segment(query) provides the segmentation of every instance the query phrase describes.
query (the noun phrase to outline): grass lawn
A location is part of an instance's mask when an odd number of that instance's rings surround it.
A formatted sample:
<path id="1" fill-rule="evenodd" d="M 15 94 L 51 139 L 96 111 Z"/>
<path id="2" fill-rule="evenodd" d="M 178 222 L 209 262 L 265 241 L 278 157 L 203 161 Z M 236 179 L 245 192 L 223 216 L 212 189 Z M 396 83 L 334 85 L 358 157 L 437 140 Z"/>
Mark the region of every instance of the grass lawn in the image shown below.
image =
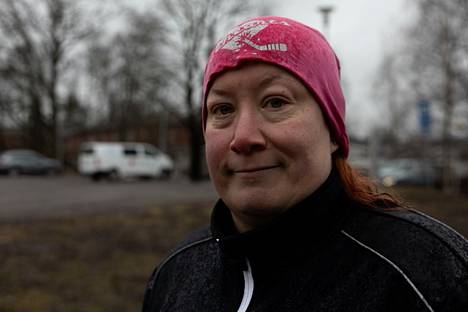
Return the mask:
<path id="1" fill-rule="evenodd" d="M 105 214 L 55 219 L 0 223 L 0 312 L 23 311 L 41 312 L 48 311 L 66 312 L 140 311 L 144 289 L 148 278 L 156 264 L 160 262 L 168 250 L 173 247 L 191 231 L 208 221 L 210 204 L 195 204 L 188 206 L 155 207 L 145 212 L 118 214 Z"/>
<path id="2" fill-rule="evenodd" d="M 145 285 L 150 273 L 172 247 L 190 232 L 201 225 L 207 223 L 209 218 L 210 203 L 164 207 L 154 207 L 144 212 L 133 212 L 114 214 L 103 214 L 39 220 L 0 222 L 0 312 L 24 311 L 41 312 L 45 311 L 90 312 L 140 311 L 142 298 Z M 435 190 L 416 188 L 401 188 L 396 190 L 412 206 L 444 221 L 468 237 L 468 198 L 445 195 Z"/>

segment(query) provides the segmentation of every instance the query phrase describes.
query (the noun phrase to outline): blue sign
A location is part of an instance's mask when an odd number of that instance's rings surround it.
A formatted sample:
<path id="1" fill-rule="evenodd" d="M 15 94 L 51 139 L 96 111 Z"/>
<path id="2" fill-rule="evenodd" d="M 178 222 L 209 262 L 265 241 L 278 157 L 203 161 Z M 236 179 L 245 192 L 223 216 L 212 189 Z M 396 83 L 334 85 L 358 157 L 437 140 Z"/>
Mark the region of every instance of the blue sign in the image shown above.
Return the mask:
<path id="1" fill-rule="evenodd" d="M 419 116 L 420 127 L 421 131 L 424 136 L 429 136 L 431 131 L 431 126 L 432 120 L 431 116 L 430 103 L 428 100 L 423 99 L 418 102 Z"/>

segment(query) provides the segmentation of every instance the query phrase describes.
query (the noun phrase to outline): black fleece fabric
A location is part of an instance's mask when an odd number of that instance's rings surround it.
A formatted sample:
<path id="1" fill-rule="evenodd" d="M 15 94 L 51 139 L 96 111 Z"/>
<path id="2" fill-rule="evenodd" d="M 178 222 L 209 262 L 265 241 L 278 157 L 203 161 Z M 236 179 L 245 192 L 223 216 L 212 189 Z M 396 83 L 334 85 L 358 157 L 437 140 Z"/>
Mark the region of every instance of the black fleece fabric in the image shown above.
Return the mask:
<path id="1" fill-rule="evenodd" d="M 418 212 L 397 207 L 367 208 L 354 204 L 345 194 L 338 174 L 333 170 L 328 179 L 316 192 L 266 226 L 241 234 L 236 231 L 229 210 L 220 199 L 214 208 L 210 228 L 200 230 L 173 252 L 153 273 L 147 287 L 143 307 L 143 312 L 168 311 L 172 312 L 199 311 L 238 311 L 244 292 L 244 278 L 243 271 L 247 270 L 247 258 L 251 267 L 254 283 L 253 295 L 248 307 L 248 312 L 273 311 L 357 311 L 361 312 L 382 311 L 415 311 L 468 312 L 468 242 L 453 230 L 440 222 Z"/>

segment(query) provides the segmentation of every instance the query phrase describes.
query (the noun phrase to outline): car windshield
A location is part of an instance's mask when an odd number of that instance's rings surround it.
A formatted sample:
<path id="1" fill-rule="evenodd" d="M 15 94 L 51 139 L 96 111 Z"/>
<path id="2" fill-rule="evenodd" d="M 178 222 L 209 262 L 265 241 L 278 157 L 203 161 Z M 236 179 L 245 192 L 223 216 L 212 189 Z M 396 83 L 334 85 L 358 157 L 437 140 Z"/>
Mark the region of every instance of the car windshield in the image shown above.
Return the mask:
<path id="1" fill-rule="evenodd" d="M 81 149 L 80 152 L 82 154 L 86 154 L 90 155 L 94 153 L 94 151 L 92 147 L 85 147 Z"/>

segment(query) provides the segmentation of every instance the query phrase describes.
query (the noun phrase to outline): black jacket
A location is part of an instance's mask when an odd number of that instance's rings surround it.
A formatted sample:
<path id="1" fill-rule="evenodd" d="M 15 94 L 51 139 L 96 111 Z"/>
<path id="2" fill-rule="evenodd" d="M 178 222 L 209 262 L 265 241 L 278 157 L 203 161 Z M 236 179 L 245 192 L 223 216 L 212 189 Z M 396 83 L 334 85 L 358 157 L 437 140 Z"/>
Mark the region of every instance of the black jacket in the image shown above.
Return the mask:
<path id="1" fill-rule="evenodd" d="M 286 212 L 278 219 L 265 227 L 241 234 L 236 233 L 228 208 L 219 200 L 213 211 L 211 228 L 199 232 L 170 255 L 153 274 L 147 287 L 143 311 L 227 311 L 420 311 L 468 311 L 468 242 L 444 224 L 418 212 L 401 209 L 369 209 L 355 205 L 345 194 L 338 174 L 333 171 L 329 178 L 314 194 Z"/>

